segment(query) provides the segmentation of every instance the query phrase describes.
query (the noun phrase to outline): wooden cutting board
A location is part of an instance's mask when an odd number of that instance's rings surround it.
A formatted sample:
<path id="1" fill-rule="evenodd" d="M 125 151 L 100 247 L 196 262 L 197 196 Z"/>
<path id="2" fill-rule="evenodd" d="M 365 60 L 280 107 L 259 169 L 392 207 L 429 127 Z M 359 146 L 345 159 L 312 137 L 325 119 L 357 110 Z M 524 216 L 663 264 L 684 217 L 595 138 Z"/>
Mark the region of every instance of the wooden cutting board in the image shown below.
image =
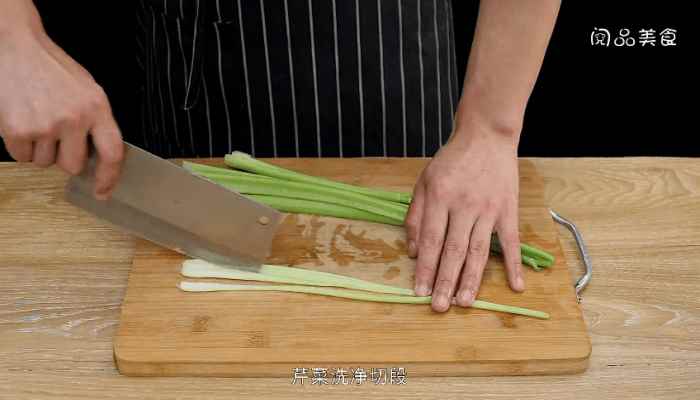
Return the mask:
<path id="1" fill-rule="evenodd" d="M 501 258 L 490 256 L 479 297 L 485 300 L 546 311 L 552 315 L 550 321 L 480 310 L 455 307 L 442 314 L 432 312 L 428 305 L 381 304 L 303 294 L 263 292 L 227 293 L 184 293 L 175 286 L 183 279 L 178 273 L 184 256 L 142 240 L 137 241 L 120 323 L 114 346 L 114 356 L 120 372 L 127 375 L 166 376 L 292 377 L 294 368 L 361 369 L 402 367 L 409 376 L 514 375 L 577 373 L 587 368 L 591 346 L 573 288 L 573 281 L 560 247 L 556 228 L 543 203 L 544 184 L 531 163 L 521 160 L 521 239 L 555 254 L 557 261 L 553 267 L 538 273 L 525 268 L 527 291 L 519 295 L 508 289 Z M 268 262 L 337 273 L 403 287 L 413 287 L 415 262 L 407 257 L 404 230 L 400 227 L 306 215 L 287 215 L 277 235 Z M 279 159 L 272 162 L 299 171 L 363 185 L 410 191 L 426 159 Z M 220 160 L 208 160 L 210 164 L 221 164 Z"/>

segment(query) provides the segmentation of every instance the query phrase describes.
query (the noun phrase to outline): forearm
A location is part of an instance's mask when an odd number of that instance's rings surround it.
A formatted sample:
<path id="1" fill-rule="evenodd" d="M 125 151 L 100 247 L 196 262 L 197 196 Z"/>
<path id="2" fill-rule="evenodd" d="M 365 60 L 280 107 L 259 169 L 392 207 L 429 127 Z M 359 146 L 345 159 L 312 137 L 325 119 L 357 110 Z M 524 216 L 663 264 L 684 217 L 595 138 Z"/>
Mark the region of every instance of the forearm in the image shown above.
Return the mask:
<path id="1" fill-rule="evenodd" d="M 18 34 L 24 34 L 39 33 L 43 32 L 42 22 L 38 12 L 35 6 L 31 0 L 3 0 L 1 5 L 2 11 L 0 14 L 0 37 L 10 36 Z"/>
<path id="2" fill-rule="evenodd" d="M 455 132 L 459 134 L 459 127 L 475 123 L 490 124 L 489 129 L 513 136 L 519 136 L 526 105 L 541 67 L 545 52 L 553 29 L 560 5 L 560 0 L 481 0 L 477 24 L 464 82 L 464 87 L 455 118 L 456 127 Z"/>

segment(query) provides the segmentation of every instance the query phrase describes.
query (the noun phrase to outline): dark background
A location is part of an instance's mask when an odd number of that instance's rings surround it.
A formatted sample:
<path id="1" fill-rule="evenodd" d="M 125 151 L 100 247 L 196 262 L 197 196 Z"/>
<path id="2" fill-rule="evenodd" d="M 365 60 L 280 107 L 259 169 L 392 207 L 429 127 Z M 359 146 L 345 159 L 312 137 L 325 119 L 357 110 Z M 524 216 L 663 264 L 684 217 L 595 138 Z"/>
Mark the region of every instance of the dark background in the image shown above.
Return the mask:
<path id="1" fill-rule="evenodd" d="M 520 148 L 520 156 L 700 156 L 700 147 L 697 143 L 698 127 L 691 123 L 692 112 L 697 112 L 698 101 L 694 91 L 698 69 L 697 54 L 691 59 L 691 46 L 696 46 L 697 34 L 686 21 L 691 12 L 689 2 L 675 1 L 656 2 L 624 1 L 569 1 L 563 2 L 559 17 L 541 73 L 528 107 Z M 49 34 L 70 54 L 89 70 L 110 96 L 115 114 L 124 132 L 131 132 L 136 127 L 134 36 L 134 10 L 120 1 L 58 1 L 42 0 L 37 2 Z M 666 27 L 678 30 L 677 47 L 657 47 L 607 48 L 591 47 L 590 34 L 594 27 L 608 28 L 615 37 L 618 29 L 629 28 L 635 37 L 639 29 L 655 29 L 658 33 Z M 478 11 L 478 1 L 454 0 L 458 60 L 462 71 L 465 67 Z M 0 160 L 9 158 L 0 144 Z"/>

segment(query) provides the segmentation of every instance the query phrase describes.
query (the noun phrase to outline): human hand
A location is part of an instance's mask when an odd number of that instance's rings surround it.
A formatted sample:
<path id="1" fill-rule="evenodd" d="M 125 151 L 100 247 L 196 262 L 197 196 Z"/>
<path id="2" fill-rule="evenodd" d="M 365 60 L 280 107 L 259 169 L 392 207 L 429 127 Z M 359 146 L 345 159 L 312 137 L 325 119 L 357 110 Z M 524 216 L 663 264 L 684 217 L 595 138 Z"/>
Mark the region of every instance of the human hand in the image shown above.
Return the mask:
<path id="1" fill-rule="evenodd" d="M 448 310 L 454 295 L 458 305 L 466 307 L 472 304 L 478 292 L 490 249 L 491 232 L 496 231 L 503 249 L 508 279 L 511 288 L 516 291 L 523 291 L 525 286 L 522 272 L 518 225 L 518 188 L 517 135 L 505 134 L 485 124 L 468 123 L 455 128 L 455 133 L 424 169 L 415 185 L 413 199 L 405 221 L 408 239 L 409 255 L 417 258 L 415 280 L 416 294 L 420 296 L 432 295 L 432 309 L 442 312 Z"/>
<path id="2" fill-rule="evenodd" d="M 115 121 L 106 94 L 87 71 L 61 49 L 35 23 L 34 29 L 22 29 L 0 32 L 0 134 L 10 155 L 19 162 L 32 162 L 37 166 L 46 168 L 54 164 L 71 175 L 78 175 L 85 166 L 88 154 L 88 134 L 91 138 L 97 152 L 95 196 L 99 199 L 108 199 L 119 177 L 124 151 L 120 130 Z"/>

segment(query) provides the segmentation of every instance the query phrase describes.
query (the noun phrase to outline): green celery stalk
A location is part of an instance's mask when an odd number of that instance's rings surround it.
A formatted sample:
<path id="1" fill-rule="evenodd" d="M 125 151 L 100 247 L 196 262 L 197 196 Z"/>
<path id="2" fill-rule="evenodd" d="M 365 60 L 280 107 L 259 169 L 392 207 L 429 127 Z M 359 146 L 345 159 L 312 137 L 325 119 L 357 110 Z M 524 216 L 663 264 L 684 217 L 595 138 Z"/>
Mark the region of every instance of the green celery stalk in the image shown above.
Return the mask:
<path id="1" fill-rule="evenodd" d="M 338 288 L 294 285 L 255 285 L 181 281 L 178 286 L 181 290 L 189 292 L 244 291 L 261 291 L 290 292 L 312 294 L 341 298 L 375 302 L 410 304 L 430 304 L 432 300 L 431 296 L 408 296 L 380 293 Z M 518 307 L 488 302 L 480 300 L 475 300 L 471 307 L 474 308 L 526 316 L 542 319 L 550 319 L 549 313 Z"/>
<path id="2" fill-rule="evenodd" d="M 187 161 L 182 161 L 182 167 L 187 170 L 198 175 L 205 176 L 209 175 L 234 176 L 247 176 L 252 177 L 256 176 L 261 177 L 263 176 L 251 173 L 238 170 L 234 170 L 229 168 L 224 168 L 207 165 L 205 164 L 195 163 Z"/>
<path id="3" fill-rule="evenodd" d="M 243 194 L 248 198 L 266 205 L 279 211 L 290 213 L 295 213 L 316 215 L 372 222 L 391 225 L 402 225 L 404 222 L 386 216 L 362 210 L 341 205 L 308 200 L 287 198 L 275 196 Z"/>
<path id="4" fill-rule="evenodd" d="M 539 265 L 540 264 L 543 266 L 551 266 L 554 262 L 554 256 L 547 252 L 543 250 L 533 246 L 521 242 L 521 251 L 531 257 L 537 260 Z"/>
<path id="5" fill-rule="evenodd" d="M 522 254 L 521 257 L 523 263 L 531 267 L 536 271 L 540 271 L 541 269 L 540 265 L 538 264 L 536 260 L 526 255 Z"/>
<path id="6" fill-rule="evenodd" d="M 241 181 L 237 178 L 260 181 L 270 188 L 275 187 L 280 183 L 285 182 L 281 179 L 258 175 L 240 171 L 209 166 L 185 161 L 183 167 L 193 173 L 213 181 L 221 185 L 237 191 L 251 199 L 267 205 L 280 211 L 291 213 L 300 213 L 366 221 L 394 225 L 402 225 L 404 221 L 356 208 L 314 200 L 297 199 L 272 195 L 259 195 L 240 192 L 241 186 L 235 186 Z M 397 210 L 407 206 L 398 204 Z"/>
<path id="7" fill-rule="evenodd" d="M 281 179 L 315 184 L 320 186 L 329 187 L 351 192 L 363 194 L 369 196 L 386 200 L 405 204 L 409 204 L 411 200 L 411 194 L 402 192 L 389 191 L 364 187 L 342 183 L 320 177 L 312 176 L 293 171 L 258 160 L 245 153 L 239 152 L 234 152 L 225 156 L 225 163 L 234 168 L 266 176 L 269 176 Z"/>
<path id="8" fill-rule="evenodd" d="M 553 265 L 554 257 L 540 249 L 522 242 L 520 246 L 521 250 L 521 257 L 522 263 L 531 267 L 536 271 L 540 271 L 544 267 L 549 267 Z M 502 248 L 496 234 L 491 237 L 491 251 L 498 254 L 503 254 Z M 549 255 L 550 258 L 545 259 L 539 255 L 543 253 Z"/>
<path id="9" fill-rule="evenodd" d="M 203 175 L 209 179 L 242 194 L 265 195 L 286 198 L 307 200 L 325 203 L 330 203 L 357 209 L 380 215 L 394 220 L 397 224 L 402 225 L 408 206 L 404 204 L 388 201 L 354 192 L 349 192 L 334 188 L 320 186 L 302 182 L 276 180 L 272 182 L 258 177 Z"/>

